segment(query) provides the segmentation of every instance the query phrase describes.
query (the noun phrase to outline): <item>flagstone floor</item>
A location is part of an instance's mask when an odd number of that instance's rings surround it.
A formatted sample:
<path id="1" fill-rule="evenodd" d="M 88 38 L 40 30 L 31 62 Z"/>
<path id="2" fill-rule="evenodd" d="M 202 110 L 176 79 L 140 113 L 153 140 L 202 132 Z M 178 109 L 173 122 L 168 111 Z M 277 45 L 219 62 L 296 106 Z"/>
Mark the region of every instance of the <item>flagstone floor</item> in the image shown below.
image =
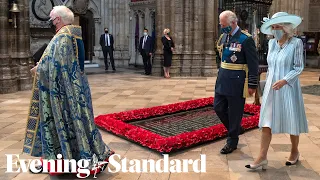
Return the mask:
<path id="1" fill-rule="evenodd" d="M 304 94 L 304 99 L 305 107 L 309 123 L 310 132 L 307 134 L 302 134 L 299 147 L 301 155 L 299 164 L 287 168 L 284 164 L 290 153 L 290 142 L 289 135 L 285 134 L 274 135 L 271 144 L 268 155 L 269 163 L 269 168 L 265 171 L 260 170 L 254 171 L 248 171 L 244 166 L 252 161 L 259 154 L 260 138 L 260 133 L 257 129 L 247 132 L 240 136 L 240 141 L 239 148 L 230 155 L 223 155 L 219 154 L 220 149 L 224 146 L 225 140 L 216 141 L 174 154 L 169 158 L 184 159 L 196 159 L 200 158 L 200 154 L 205 154 L 207 158 L 207 173 L 196 173 L 192 172 L 179 174 L 169 173 L 158 174 L 154 173 L 147 174 L 141 173 L 117 173 L 113 174 L 105 172 L 99 175 L 97 179 L 148 180 L 199 180 L 209 180 L 213 179 L 224 180 L 255 180 L 264 179 L 277 180 L 290 179 L 294 180 L 307 179 L 320 179 L 320 96 L 316 96 Z M 205 78 L 194 78 L 190 77 L 165 79 L 160 77 L 156 77 L 144 76 L 139 72 L 123 69 L 115 73 L 101 73 L 90 72 L 89 81 L 91 86 L 94 109 L 95 116 L 102 114 L 117 112 L 145 107 L 149 107 L 206 97 L 213 96 L 214 92 L 215 77 Z M 27 113 L 31 91 L 24 91 L 11 94 L 0 95 L 0 179 L 4 180 L 8 179 L 21 180 L 31 179 L 36 180 L 50 179 L 48 175 L 43 174 L 17 173 L 5 173 L 7 166 L 5 154 L 19 154 L 21 151 L 25 130 Z M 103 136 L 103 140 L 123 158 L 132 159 L 161 159 L 160 155 L 147 149 L 134 144 L 101 130 Z M 302 86 L 318 84 L 319 72 L 305 70 L 301 76 L 301 82 Z M 73 179 L 73 176 L 69 176 L 55 177 L 51 179 Z M 21 155 L 21 158 L 30 158 L 29 156 Z M 247 102 L 253 102 L 252 97 Z"/>

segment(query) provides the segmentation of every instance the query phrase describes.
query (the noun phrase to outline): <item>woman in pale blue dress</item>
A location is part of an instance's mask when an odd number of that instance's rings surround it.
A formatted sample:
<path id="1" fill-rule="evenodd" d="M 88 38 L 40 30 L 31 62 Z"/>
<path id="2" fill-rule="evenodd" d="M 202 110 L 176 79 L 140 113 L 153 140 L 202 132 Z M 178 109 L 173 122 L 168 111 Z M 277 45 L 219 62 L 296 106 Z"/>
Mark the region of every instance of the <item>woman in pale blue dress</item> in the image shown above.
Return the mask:
<path id="1" fill-rule="evenodd" d="M 269 41 L 269 45 L 267 61 L 268 61 L 268 69 L 265 87 L 263 93 L 263 97 L 260 115 L 259 128 L 262 129 L 261 144 L 260 154 L 253 164 L 246 165 L 247 168 L 252 169 L 256 169 L 259 167 L 266 168 L 268 163 L 267 158 L 267 153 L 271 140 L 272 134 L 282 133 L 286 133 L 290 134 L 291 144 L 292 144 L 290 157 L 285 164 L 289 166 L 294 164 L 298 161 L 299 155 L 298 147 L 299 139 L 299 133 L 308 133 L 308 128 L 299 78 L 299 76 L 303 70 L 304 66 L 303 55 L 303 45 L 302 40 L 293 37 L 293 29 L 297 27 L 301 22 L 301 17 L 282 12 L 275 13 L 271 19 L 264 18 L 264 23 L 261 27 L 261 33 L 272 35 L 275 37 Z"/>

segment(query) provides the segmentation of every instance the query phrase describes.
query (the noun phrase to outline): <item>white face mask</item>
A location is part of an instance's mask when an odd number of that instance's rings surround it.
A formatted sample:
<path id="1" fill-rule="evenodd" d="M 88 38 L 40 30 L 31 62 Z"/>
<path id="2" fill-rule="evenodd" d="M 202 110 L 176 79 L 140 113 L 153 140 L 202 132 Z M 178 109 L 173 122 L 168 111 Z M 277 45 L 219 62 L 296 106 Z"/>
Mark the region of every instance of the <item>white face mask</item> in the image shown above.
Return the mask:
<path id="1" fill-rule="evenodd" d="M 283 30 L 272 30 L 272 33 L 275 38 L 275 39 L 279 40 L 283 37 L 284 33 Z"/>
<path id="2" fill-rule="evenodd" d="M 149 34 L 146 32 L 144 32 L 144 36 L 147 36 Z"/>

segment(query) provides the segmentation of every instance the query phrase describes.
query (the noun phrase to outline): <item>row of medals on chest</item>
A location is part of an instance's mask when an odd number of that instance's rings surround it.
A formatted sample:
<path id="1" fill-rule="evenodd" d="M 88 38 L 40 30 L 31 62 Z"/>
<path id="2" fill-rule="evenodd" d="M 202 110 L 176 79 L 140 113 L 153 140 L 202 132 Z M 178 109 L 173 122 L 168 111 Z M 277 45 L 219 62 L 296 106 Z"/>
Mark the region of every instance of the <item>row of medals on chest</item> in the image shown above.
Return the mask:
<path id="1" fill-rule="evenodd" d="M 229 47 L 229 51 L 232 51 L 233 53 L 233 54 L 230 59 L 231 59 L 231 60 L 233 63 L 237 61 L 237 56 L 234 54 L 237 52 L 241 52 L 241 48 L 242 48 L 241 44 L 237 43 L 230 43 L 230 46 L 225 48 L 228 49 Z"/>

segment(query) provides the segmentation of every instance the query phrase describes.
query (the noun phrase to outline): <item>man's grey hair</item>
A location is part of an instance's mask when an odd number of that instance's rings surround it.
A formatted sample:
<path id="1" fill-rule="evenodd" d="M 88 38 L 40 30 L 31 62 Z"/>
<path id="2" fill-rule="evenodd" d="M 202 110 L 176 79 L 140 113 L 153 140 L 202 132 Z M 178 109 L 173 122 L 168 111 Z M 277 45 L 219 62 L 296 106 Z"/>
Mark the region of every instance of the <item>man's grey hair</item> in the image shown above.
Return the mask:
<path id="1" fill-rule="evenodd" d="M 288 38 L 289 38 L 293 37 L 294 33 L 294 29 L 292 24 L 290 23 L 282 23 L 278 24 L 278 25 L 282 26 L 285 33 L 287 34 Z"/>
<path id="2" fill-rule="evenodd" d="M 238 19 L 235 13 L 229 10 L 225 10 L 227 11 L 223 11 L 219 16 L 219 18 L 226 17 L 227 17 L 228 21 L 228 23 L 235 22 L 233 21 L 237 22 L 238 20 Z"/>
<path id="3" fill-rule="evenodd" d="M 52 8 L 54 9 L 50 12 L 50 17 L 53 19 L 57 17 L 61 17 L 62 22 L 67 25 L 68 24 L 72 24 L 74 21 L 74 14 L 70 9 L 65 6 L 56 6 Z"/>

